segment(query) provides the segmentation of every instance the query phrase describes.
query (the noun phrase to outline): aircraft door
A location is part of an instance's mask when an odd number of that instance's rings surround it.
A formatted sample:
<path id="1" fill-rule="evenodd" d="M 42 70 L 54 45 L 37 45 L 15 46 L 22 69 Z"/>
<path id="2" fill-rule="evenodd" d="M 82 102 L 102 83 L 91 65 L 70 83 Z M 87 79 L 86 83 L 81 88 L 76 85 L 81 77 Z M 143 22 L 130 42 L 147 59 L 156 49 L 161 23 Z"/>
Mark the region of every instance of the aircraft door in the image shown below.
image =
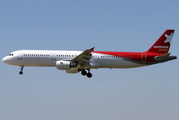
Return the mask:
<path id="1" fill-rule="evenodd" d="M 22 60 L 22 55 L 24 54 L 20 51 L 17 57 L 17 60 Z"/>
<path id="2" fill-rule="evenodd" d="M 142 53 L 144 54 L 141 54 L 141 62 L 146 62 L 147 57 L 146 53 Z"/>
<path id="3" fill-rule="evenodd" d="M 52 53 L 51 59 L 54 60 L 56 60 L 56 54 L 54 53 Z"/>

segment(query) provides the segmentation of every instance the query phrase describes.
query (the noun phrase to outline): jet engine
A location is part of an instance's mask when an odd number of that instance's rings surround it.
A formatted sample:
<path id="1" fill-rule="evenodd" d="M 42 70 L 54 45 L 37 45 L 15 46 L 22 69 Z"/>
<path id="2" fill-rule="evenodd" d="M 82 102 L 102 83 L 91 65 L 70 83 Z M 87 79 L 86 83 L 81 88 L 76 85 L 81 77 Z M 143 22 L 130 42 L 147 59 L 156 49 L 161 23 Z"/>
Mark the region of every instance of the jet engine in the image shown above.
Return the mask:
<path id="1" fill-rule="evenodd" d="M 56 68 L 60 70 L 69 70 L 70 68 L 77 67 L 77 63 L 71 62 L 72 61 L 67 61 L 59 60 L 61 61 L 57 61 L 56 64 Z"/>

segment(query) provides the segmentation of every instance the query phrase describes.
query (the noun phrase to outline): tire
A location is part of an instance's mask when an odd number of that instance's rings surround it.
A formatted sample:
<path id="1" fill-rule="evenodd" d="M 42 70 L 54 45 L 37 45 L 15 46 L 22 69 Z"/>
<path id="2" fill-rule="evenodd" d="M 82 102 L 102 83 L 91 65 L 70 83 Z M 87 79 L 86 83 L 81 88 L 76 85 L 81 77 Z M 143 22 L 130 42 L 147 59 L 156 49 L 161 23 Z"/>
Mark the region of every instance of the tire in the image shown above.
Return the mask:
<path id="1" fill-rule="evenodd" d="M 21 75 L 24 73 L 21 71 L 18 73 Z"/>
<path id="2" fill-rule="evenodd" d="M 87 73 L 84 69 L 82 72 L 81 70 L 81 74 L 84 76 L 88 74 Z"/>
<path id="3" fill-rule="evenodd" d="M 92 74 L 91 73 L 87 73 L 87 77 L 90 78 L 92 77 Z"/>

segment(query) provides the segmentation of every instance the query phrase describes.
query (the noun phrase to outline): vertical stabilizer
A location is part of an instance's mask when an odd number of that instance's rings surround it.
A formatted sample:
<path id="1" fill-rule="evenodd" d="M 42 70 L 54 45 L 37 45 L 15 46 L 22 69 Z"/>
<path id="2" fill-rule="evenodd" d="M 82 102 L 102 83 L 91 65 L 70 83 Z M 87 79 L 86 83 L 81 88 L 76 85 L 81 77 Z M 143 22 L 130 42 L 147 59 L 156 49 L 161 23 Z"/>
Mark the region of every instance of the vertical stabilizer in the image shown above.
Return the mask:
<path id="1" fill-rule="evenodd" d="M 165 31 L 160 37 L 151 47 L 147 52 L 159 53 L 163 54 L 168 53 L 171 43 L 174 32 L 174 30 L 173 29 L 169 29 Z"/>

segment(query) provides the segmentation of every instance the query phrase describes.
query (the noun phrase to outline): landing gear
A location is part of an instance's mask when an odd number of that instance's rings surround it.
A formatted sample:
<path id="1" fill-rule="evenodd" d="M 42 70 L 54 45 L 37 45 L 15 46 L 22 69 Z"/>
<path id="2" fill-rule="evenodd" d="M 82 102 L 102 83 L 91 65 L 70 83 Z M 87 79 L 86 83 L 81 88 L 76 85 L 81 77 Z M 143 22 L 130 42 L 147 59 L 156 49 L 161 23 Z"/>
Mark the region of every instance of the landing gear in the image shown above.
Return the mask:
<path id="1" fill-rule="evenodd" d="M 19 73 L 21 76 L 23 74 L 23 70 L 24 66 L 20 66 L 21 68 L 20 72 Z"/>
<path id="2" fill-rule="evenodd" d="M 86 69 L 89 71 L 87 73 L 86 70 L 82 70 L 81 73 L 83 76 L 88 76 L 86 77 L 91 78 L 92 77 L 92 73 L 90 73 L 90 69 Z"/>
<path id="3" fill-rule="evenodd" d="M 89 78 L 93 77 L 92 76 L 92 75 L 89 71 L 87 74 L 88 79 Z"/>
<path id="4" fill-rule="evenodd" d="M 87 75 L 87 72 L 84 70 L 82 70 L 81 73 L 83 76 Z"/>
<path id="5" fill-rule="evenodd" d="M 21 75 L 24 73 L 21 71 L 18 73 Z"/>

